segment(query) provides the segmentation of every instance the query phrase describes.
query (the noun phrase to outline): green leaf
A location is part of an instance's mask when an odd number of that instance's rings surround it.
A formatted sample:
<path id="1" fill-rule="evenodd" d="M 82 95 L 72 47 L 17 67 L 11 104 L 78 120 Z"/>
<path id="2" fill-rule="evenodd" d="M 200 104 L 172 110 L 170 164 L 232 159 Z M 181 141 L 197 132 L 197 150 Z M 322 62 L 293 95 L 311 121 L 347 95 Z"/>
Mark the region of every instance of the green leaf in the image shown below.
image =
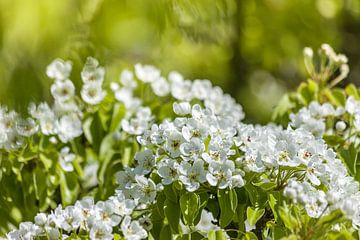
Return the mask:
<path id="1" fill-rule="evenodd" d="M 114 240 L 123 240 L 123 238 L 118 234 L 114 234 L 113 238 L 114 236 Z"/>
<path id="2" fill-rule="evenodd" d="M 316 223 L 317 226 L 321 226 L 323 228 L 331 226 L 337 223 L 342 221 L 344 216 L 344 214 L 340 211 L 342 210 L 334 210 L 336 211 L 332 211 L 331 213 L 324 216 L 319 219 Z"/>
<path id="3" fill-rule="evenodd" d="M 52 166 L 54 161 L 45 155 L 41 153 L 40 152 L 39 157 L 40 161 L 42 162 L 44 166 L 46 171 L 48 171 Z"/>
<path id="4" fill-rule="evenodd" d="M 167 219 L 173 233 L 179 233 L 179 229 L 180 213 L 180 209 L 178 204 L 171 201 L 172 200 L 166 199 L 164 203 L 164 213 Z"/>
<path id="5" fill-rule="evenodd" d="M 260 182 L 256 183 L 251 183 L 256 186 L 257 186 L 266 191 L 268 191 L 274 189 L 277 185 L 277 183 L 273 182 Z"/>
<path id="6" fill-rule="evenodd" d="M 208 237 L 207 235 L 208 240 L 223 240 L 227 239 L 226 235 L 225 234 L 222 230 L 216 230 L 218 231 L 212 230 L 208 232 Z"/>
<path id="7" fill-rule="evenodd" d="M 157 201 L 152 211 L 151 217 L 151 221 L 153 225 L 151 232 L 152 236 L 156 239 L 159 239 L 160 233 L 162 229 L 164 220 L 164 207 L 163 209 L 165 199 L 166 199 L 164 194 L 161 192 L 160 192 L 157 197 Z"/>
<path id="8" fill-rule="evenodd" d="M 265 209 L 254 208 L 252 207 L 248 207 L 247 210 L 247 219 L 250 225 L 253 226 L 255 225 L 260 218 L 264 215 L 265 211 Z"/>
<path id="9" fill-rule="evenodd" d="M 95 114 L 92 122 L 91 123 L 90 128 L 92 143 L 94 150 L 98 153 L 99 151 L 101 142 L 104 136 L 105 130 L 104 130 L 102 121 L 99 114 L 100 113 L 96 114 Z"/>
<path id="10" fill-rule="evenodd" d="M 220 209 L 220 217 L 219 221 L 221 229 L 222 228 L 224 228 L 230 224 L 233 219 L 238 203 L 237 195 L 235 189 L 225 189 L 223 190 L 218 190 L 217 195 L 219 203 Z"/>
<path id="11" fill-rule="evenodd" d="M 178 197 L 177 194 L 174 189 L 173 184 L 168 185 L 164 186 L 164 192 L 166 196 L 166 198 L 175 203 L 179 202 L 178 201 Z"/>
<path id="12" fill-rule="evenodd" d="M 244 187 L 248 194 L 251 204 L 251 205 L 256 206 L 257 206 L 260 208 L 264 208 L 267 202 L 267 193 L 263 190 L 254 186 L 251 184 L 246 184 Z M 295 168 L 291 168 L 292 171 Z"/>
<path id="13" fill-rule="evenodd" d="M 285 206 L 279 207 L 279 208 L 278 212 L 279 216 L 283 222 L 286 228 L 287 228 L 291 231 L 295 231 L 299 224 L 298 221 L 298 219 L 294 216 L 293 215 L 287 204 L 283 205 Z"/>
<path id="14" fill-rule="evenodd" d="M 279 123 L 283 123 L 284 116 L 285 117 L 286 117 L 289 111 L 295 107 L 295 105 L 290 99 L 289 95 L 287 94 L 281 98 L 279 102 L 275 108 L 272 116 L 272 120 L 277 122 Z M 286 125 L 287 123 L 286 121 L 284 124 Z M 288 121 L 288 119 L 286 120 Z"/>
<path id="15" fill-rule="evenodd" d="M 104 181 L 104 175 L 112 157 L 113 157 L 114 153 L 113 146 L 114 141 L 113 138 L 113 133 L 108 133 L 110 134 L 106 135 L 104 139 L 102 140 L 99 151 L 99 156 L 100 168 L 98 176 L 99 183 L 102 184 Z"/>
<path id="16" fill-rule="evenodd" d="M 324 92 L 325 96 L 329 99 L 330 102 L 336 106 L 340 107 L 341 106 L 345 106 L 346 98 L 345 94 L 343 89 L 339 89 L 337 88 L 332 90 L 328 89 L 325 89 Z"/>
<path id="17" fill-rule="evenodd" d="M 200 200 L 200 204 L 199 208 L 198 213 L 195 219 L 194 224 L 195 225 L 199 223 L 201 219 L 201 213 L 203 209 L 207 206 L 207 204 L 209 197 L 210 197 L 208 193 L 201 193 L 200 195 L 199 193 Z"/>
<path id="18" fill-rule="evenodd" d="M 238 225 L 238 230 L 242 231 L 243 233 L 245 230 L 245 212 L 246 204 L 238 204 L 238 206 L 236 210 L 236 214 L 233 221 L 237 223 Z"/>
<path id="19" fill-rule="evenodd" d="M 328 145 L 333 146 L 340 145 L 344 144 L 345 141 L 341 136 L 337 135 L 324 135 L 323 138 Z"/>
<path id="20" fill-rule="evenodd" d="M 124 104 L 120 103 L 115 103 L 112 116 L 111 123 L 109 131 L 111 132 L 115 132 L 116 131 L 120 128 L 121 122 L 121 121 L 125 115 L 126 111 Z"/>
<path id="21" fill-rule="evenodd" d="M 244 236 L 244 238 L 242 239 L 247 240 L 258 240 L 257 236 L 252 232 L 247 232 Z"/>
<path id="22" fill-rule="evenodd" d="M 171 230 L 169 225 L 164 225 L 162 229 L 161 228 L 160 236 L 159 240 L 168 240 L 172 239 L 172 235 Z"/>
<path id="23" fill-rule="evenodd" d="M 73 203 L 77 200 L 78 194 L 80 187 L 78 183 L 77 175 L 73 172 L 67 172 L 65 173 L 61 171 L 60 176 L 61 176 L 60 181 L 60 189 L 63 207 Z"/>
<path id="24" fill-rule="evenodd" d="M 287 236 L 288 234 L 288 232 L 286 228 L 280 225 L 276 224 L 272 221 L 268 221 L 266 224 L 266 228 L 269 229 L 270 229 L 270 234 L 267 235 L 267 238 L 276 239 L 282 239 L 282 238 Z M 265 237 L 262 238 L 265 239 Z"/>
<path id="25" fill-rule="evenodd" d="M 346 94 L 350 96 L 353 96 L 355 100 L 359 100 L 360 98 L 358 90 L 354 84 L 350 84 L 346 86 L 345 89 Z"/>
<path id="26" fill-rule="evenodd" d="M 206 208 L 211 212 L 215 219 L 216 218 L 217 218 L 220 212 L 219 204 L 217 200 L 213 198 L 212 198 L 208 200 Z"/>
<path id="27" fill-rule="evenodd" d="M 318 87 L 317 83 L 311 80 L 307 80 L 309 81 L 306 83 L 305 82 L 301 83 L 297 90 L 297 93 L 298 91 L 300 101 L 305 105 L 307 105 L 312 101 L 316 100 L 317 98 Z"/>
<path id="28" fill-rule="evenodd" d="M 87 140 L 92 144 L 93 142 L 93 138 L 91 132 L 91 126 L 93 119 L 93 117 L 90 117 L 86 118 L 83 122 L 83 128 L 84 134 Z"/>
<path id="29" fill-rule="evenodd" d="M 200 204 L 200 200 L 199 196 L 195 193 L 186 193 L 180 197 L 180 206 L 184 221 L 186 225 L 191 226 L 192 226 L 197 215 L 199 210 Z"/>
<path id="30" fill-rule="evenodd" d="M 347 167 L 350 172 L 350 174 L 354 176 L 356 173 L 356 169 L 357 171 L 356 165 L 358 161 L 358 152 L 356 148 L 355 149 L 354 144 L 352 144 L 347 148 L 349 149 L 343 149 L 340 151 L 340 155 Z"/>
<path id="31" fill-rule="evenodd" d="M 34 172 L 33 170 L 33 181 L 35 192 L 36 199 L 39 201 L 39 209 L 43 210 L 42 211 L 46 210 L 48 206 L 47 197 L 47 176 L 45 171 L 39 167 L 38 166 Z"/>
<path id="32" fill-rule="evenodd" d="M 269 194 L 269 205 L 271 209 L 274 216 L 274 219 L 277 221 L 279 221 L 278 213 L 277 212 L 277 208 L 279 204 L 279 202 L 281 198 L 281 193 L 279 192 L 274 192 Z"/>

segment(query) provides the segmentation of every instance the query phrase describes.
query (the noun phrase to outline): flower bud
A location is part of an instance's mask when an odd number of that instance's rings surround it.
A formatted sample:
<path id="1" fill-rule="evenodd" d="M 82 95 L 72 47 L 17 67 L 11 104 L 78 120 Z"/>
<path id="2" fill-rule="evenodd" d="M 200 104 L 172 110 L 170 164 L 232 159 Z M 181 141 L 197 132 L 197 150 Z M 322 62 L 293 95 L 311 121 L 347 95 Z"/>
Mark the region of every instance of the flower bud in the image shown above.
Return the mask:
<path id="1" fill-rule="evenodd" d="M 47 218 L 46 214 L 42 213 L 38 213 L 35 217 L 34 220 L 36 225 L 42 226 L 46 224 Z"/>
<path id="2" fill-rule="evenodd" d="M 176 114 L 181 116 L 189 114 L 191 111 L 191 107 L 189 103 L 188 102 L 184 102 L 178 103 L 175 102 L 173 105 L 173 110 Z"/>
<path id="3" fill-rule="evenodd" d="M 338 121 L 335 126 L 337 131 L 344 131 L 346 129 L 346 125 L 344 121 Z"/>

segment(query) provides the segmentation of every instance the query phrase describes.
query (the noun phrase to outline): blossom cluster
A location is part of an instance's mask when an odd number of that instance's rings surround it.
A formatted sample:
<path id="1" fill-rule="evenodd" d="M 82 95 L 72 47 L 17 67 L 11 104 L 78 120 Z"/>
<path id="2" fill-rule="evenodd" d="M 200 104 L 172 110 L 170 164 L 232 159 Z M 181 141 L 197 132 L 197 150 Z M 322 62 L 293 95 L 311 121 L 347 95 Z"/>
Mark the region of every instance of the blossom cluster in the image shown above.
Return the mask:
<path id="1" fill-rule="evenodd" d="M 304 205 L 309 216 L 317 218 L 335 209 L 342 209 L 353 222 L 354 226 L 359 226 L 360 214 L 358 183 L 348 175 L 346 167 L 336 156 L 335 152 L 327 147 L 323 140 L 315 137 L 303 128 L 295 130 L 272 126 L 261 127 L 229 121 L 212 113 L 210 109 L 201 107 L 195 104 L 192 109 L 190 118 L 180 117 L 170 121 L 166 121 L 159 125 L 154 124 L 143 136 L 138 137 L 138 141 L 148 149 L 136 155 L 137 167 L 118 173 L 118 183 L 125 189 L 132 182 L 136 175 L 147 175 L 152 171 L 158 174 L 162 179 L 162 183 L 166 185 L 179 180 L 189 192 L 196 191 L 202 185 L 207 184 L 220 189 L 242 187 L 245 183 L 244 176 L 249 173 L 257 173 L 262 182 L 272 182 L 277 181 L 277 188 L 285 187 L 285 195 Z M 132 192 L 137 192 L 137 190 L 127 188 Z"/>
<path id="2" fill-rule="evenodd" d="M 325 135 L 331 135 L 337 132 L 341 132 L 345 139 L 352 139 L 356 138 L 356 133 L 360 131 L 360 100 L 355 100 L 353 96 L 349 96 L 346 101 L 344 106 L 335 107 L 329 103 L 319 104 L 318 102 L 314 101 L 309 104 L 309 106 L 301 108 L 297 113 L 290 113 L 290 121 L 289 125 L 294 129 L 301 128 L 312 133 L 315 137 L 321 138 Z M 329 119 L 332 119 L 334 123 L 329 125 L 327 123 Z"/>
<path id="3" fill-rule="evenodd" d="M 175 113 L 182 115 L 187 115 L 190 111 L 190 107 L 188 103 L 194 100 L 198 100 L 202 101 L 204 105 L 216 114 L 223 116 L 227 116 L 235 121 L 239 121 L 244 118 L 244 114 L 240 105 L 236 103 L 234 99 L 229 94 L 224 94 L 221 88 L 212 86 L 211 82 L 207 80 L 197 80 L 193 81 L 187 80 L 179 73 L 174 71 L 170 72 L 167 79 L 161 76 L 159 70 L 152 66 L 147 65 L 135 64 L 135 75 L 138 80 L 144 84 L 149 84 L 154 95 L 160 97 L 166 97 L 171 96 L 175 101 L 179 101 L 175 105 Z M 121 126 L 124 131 L 132 135 L 139 135 L 149 128 L 149 126 L 153 119 L 150 108 L 142 105 L 142 99 L 135 96 L 134 91 L 138 89 L 138 84 L 132 72 L 128 70 L 124 70 L 121 74 L 120 79 L 120 84 L 116 82 L 111 82 L 111 88 L 114 93 L 116 100 L 124 104 L 126 108 L 126 117 L 122 121 Z"/>
<path id="4" fill-rule="evenodd" d="M 119 227 L 122 233 L 125 238 L 134 240 L 143 239 L 148 235 L 146 230 L 152 227 L 147 215 L 142 215 L 139 220 L 134 220 L 131 215 L 136 211 L 142 210 L 143 208 L 137 199 L 127 199 L 121 191 L 117 191 L 114 196 L 111 196 L 108 200 L 95 203 L 91 197 L 87 197 L 77 202 L 72 206 L 63 207 L 59 206 L 49 214 L 41 213 L 37 214 L 34 219 L 34 223 L 30 222 L 25 222 L 21 223 L 18 230 L 13 230 L 6 235 L 9 240 L 15 240 L 22 239 L 29 240 L 38 237 L 47 237 L 52 240 L 68 238 L 72 233 L 88 233 L 91 239 L 100 239 L 105 240 L 114 238 L 113 231 L 113 227 Z"/>
<path id="5" fill-rule="evenodd" d="M 122 104 L 126 109 L 118 127 L 112 134 L 124 133 L 136 139 L 141 149 L 135 153 L 133 165 L 125 165 L 115 175 L 118 185 L 116 192 L 106 200 L 95 203 L 89 196 L 63 209 L 61 205 L 49 214 L 39 213 L 32 222 L 21 223 L 18 230 L 14 230 L 7 234 L 7 239 L 33 239 L 37 237 L 46 237 L 50 239 L 65 239 L 74 234 L 89 235 L 90 239 L 113 239 L 115 234 L 134 240 L 147 238 L 152 225 L 150 209 L 157 204 L 159 193 L 175 182 L 186 194 L 204 192 L 214 199 L 214 192 L 237 189 L 251 185 L 257 187 L 267 184 L 267 189 L 280 191 L 294 203 L 303 206 L 310 217 L 318 218 L 340 208 L 356 229 L 360 227 L 360 197 L 359 184 L 349 174 L 345 165 L 325 143 L 322 137 L 331 131 L 341 131 L 351 136 L 350 126 L 360 130 L 360 102 L 351 97 L 347 99 L 345 106 L 335 108 L 330 103 L 320 104 L 315 102 L 290 115 L 290 123 L 286 129 L 275 125 L 259 126 L 241 123 L 244 116 L 241 106 L 232 98 L 218 87 L 214 87 L 208 80 L 187 80 L 177 72 L 170 72 L 168 77 L 163 77 L 160 71 L 153 66 L 136 64 L 133 72 L 125 69 L 120 75 L 120 81 L 110 82 L 111 92 L 106 92 L 103 88 L 105 69 L 93 58 L 88 58 L 81 74 L 83 84 L 80 94 L 82 98 L 76 97 L 74 85 L 70 79 L 71 63 L 57 58 L 47 69 L 47 75 L 54 80 L 51 90 L 54 100 L 53 106 L 43 103 L 29 106 L 30 118 L 23 120 L 17 113 L 0 108 L 0 147 L 8 151 L 22 146 L 25 138 L 36 134 L 48 136 L 54 145 L 60 140 L 63 144 L 58 153 L 59 164 L 64 171 L 74 171 L 73 162 L 78 153 L 72 153 L 68 142 L 85 133 L 83 119 L 97 111 L 95 106 L 101 104 L 105 97 L 112 95 L 115 104 Z M 170 102 L 173 111 L 160 119 L 153 104 L 146 101 L 146 90 L 164 102 Z M 345 73 L 346 59 L 341 55 L 335 55 L 328 46 L 323 46 L 321 51 L 332 60 L 329 64 L 335 68 L 340 66 Z M 212 221 L 201 229 L 220 229 Z M 328 118 L 335 119 L 334 130 L 326 126 Z M 208 215 L 209 219 L 217 218 L 205 209 L 201 209 L 201 215 Z M 312 58 L 312 53 L 307 49 L 308 59 Z M 115 142 L 120 140 L 114 136 Z"/>

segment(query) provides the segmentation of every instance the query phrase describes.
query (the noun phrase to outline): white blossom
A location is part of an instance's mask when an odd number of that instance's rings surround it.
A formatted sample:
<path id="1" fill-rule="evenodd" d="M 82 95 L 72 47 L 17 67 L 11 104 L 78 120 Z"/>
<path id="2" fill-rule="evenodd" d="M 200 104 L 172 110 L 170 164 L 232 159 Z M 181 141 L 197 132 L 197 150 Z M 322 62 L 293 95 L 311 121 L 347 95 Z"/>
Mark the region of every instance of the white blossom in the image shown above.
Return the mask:
<path id="1" fill-rule="evenodd" d="M 65 61 L 61 59 L 56 59 L 47 67 L 46 72 L 47 76 L 53 79 L 60 80 L 64 80 L 68 78 L 71 72 L 72 66 L 71 62 L 69 61 Z"/>

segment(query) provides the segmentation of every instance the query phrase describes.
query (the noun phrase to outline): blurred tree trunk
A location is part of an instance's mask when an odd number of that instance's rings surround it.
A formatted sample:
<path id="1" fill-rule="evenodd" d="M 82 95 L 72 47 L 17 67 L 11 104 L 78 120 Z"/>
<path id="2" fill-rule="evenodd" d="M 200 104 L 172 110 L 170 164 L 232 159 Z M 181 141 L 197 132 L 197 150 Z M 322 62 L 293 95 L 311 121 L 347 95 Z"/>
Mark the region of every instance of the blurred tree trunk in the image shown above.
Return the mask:
<path id="1" fill-rule="evenodd" d="M 228 92 L 235 98 L 237 98 L 239 91 L 239 89 L 245 85 L 247 71 L 246 73 L 246 63 L 241 53 L 242 30 L 244 22 L 242 5 L 245 3 L 241 0 L 236 0 L 236 11 L 233 17 L 232 22 L 234 30 L 234 34 L 230 44 L 232 49 L 233 55 L 230 61 L 230 65 L 231 77 Z"/>
<path id="2" fill-rule="evenodd" d="M 343 39 L 342 46 L 344 54 L 349 58 L 350 72 L 348 78 L 343 82 L 339 85 L 344 86 L 349 83 L 355 83 L 358 87 L 360 84 L 360 46 L 359 42 L 360 36 L 360 23 L 359 18 L 357 18 L 347 11 L 343 11 L 342 19 L 342 23 Z"/>

